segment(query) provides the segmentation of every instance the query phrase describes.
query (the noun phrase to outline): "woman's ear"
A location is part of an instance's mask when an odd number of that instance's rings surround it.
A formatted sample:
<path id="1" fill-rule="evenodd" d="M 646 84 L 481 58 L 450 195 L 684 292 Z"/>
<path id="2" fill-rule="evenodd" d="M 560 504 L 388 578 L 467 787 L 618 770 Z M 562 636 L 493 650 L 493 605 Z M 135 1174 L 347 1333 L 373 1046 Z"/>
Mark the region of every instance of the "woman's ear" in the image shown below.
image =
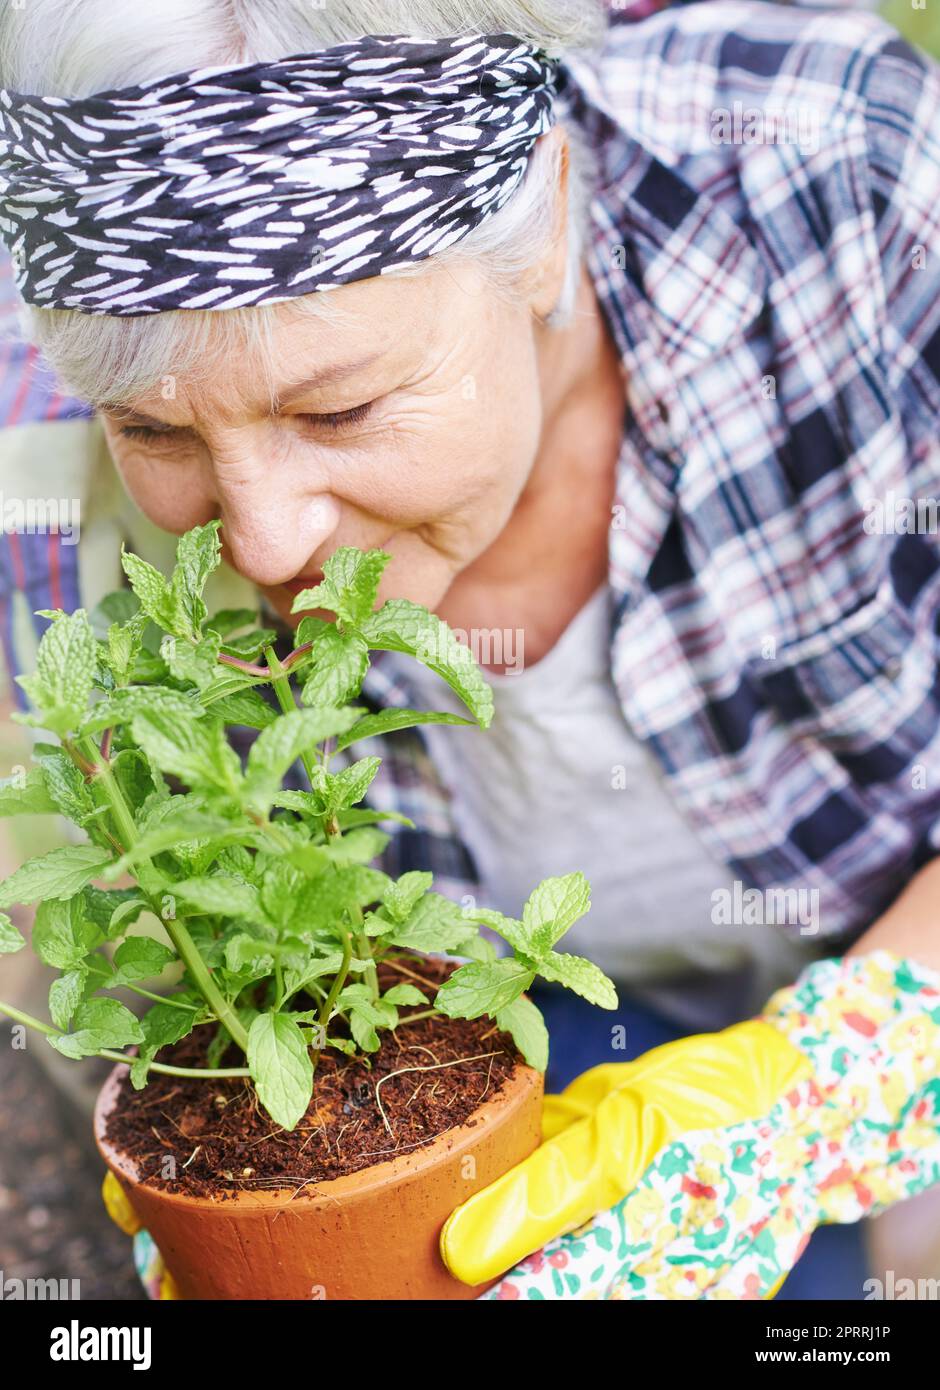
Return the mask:
<path id="1" fill-rule="evenodd" d="M 559 125 L 541 139 L 555 143 L 555 149 L 550 157 L 557 168 L 553 226 L 552 233 L 542 257 L 532 269 L 530 304 L 533 313 L 541 322 L 549 319 L 556 309 L 563 294 L 568 266 L 569 232 L 569 142 L 564 129 Z"/>

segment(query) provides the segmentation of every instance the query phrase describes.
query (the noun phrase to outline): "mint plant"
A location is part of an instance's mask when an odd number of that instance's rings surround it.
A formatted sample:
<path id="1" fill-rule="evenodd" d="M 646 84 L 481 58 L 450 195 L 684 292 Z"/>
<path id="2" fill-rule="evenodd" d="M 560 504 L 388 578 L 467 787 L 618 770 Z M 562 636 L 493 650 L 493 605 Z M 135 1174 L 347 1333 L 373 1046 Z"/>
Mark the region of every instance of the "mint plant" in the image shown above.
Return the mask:
<path id="1" fill-rule="evenodd" d="M 378 823 L 403 818 L 361 805 L 381 763 L 372 755 L 337 768 L 336 756 L 374 736 L 428 722 L 488 726 L 492 716 L 491 692 L 466 647 L 429 611 L 403 599 L 374 607 L 387 554 L 342 548 L 325 564 L 322 584 L 298 596 L 293 610 L 302 615 L 291 654 L 279 661 L 272 632 L 248 609 L 208 614 L 202 592 L 221 555 L 217 521 L 183 535 L 170 579 L 131 552 L 121 558 L 131 588 L 110 595 L 94 613 L 51 611 L 33 675 L 19 678 L 34 712 L 16 717 L 55 736 L 34 746 L 36 765 L 23 779 L 0 784 L 0 816 L 60 812 L 84 832 L 85 843 L 61 847 L 29 861 L 0 884 L 0 908 L 38 902 L 31 944 L 42 961 L 60 972 L 49 989 L 49 1024 L 0 1002 L 0 1013 L 38 1030 L 67 1058 L 99 1056 L 129 1064 L 133 1087 L 142 1089 L 151 1070 L 205 1078 L 251 1075 L 261 1104 L 277 1124 L 292 1130 L 308 1109 L 319 1055 L 328 1048 L 367 1058 L 406 1008 L 457 1018 L 491 1017 L 533 1066 L 545 1070 L 549 1043 L 541 1014 L 523 994 L 537 975 L 561 983 L 605 1009 L 617 1006 L 613 985 L 589 960 L 555 951 L 561 937 L 589 908 L 589 885 L 580 873 L 546 880 L 532 893 L 519 921 L 484 909 L 465 910 L 432 890 L 432 874 L 411 871 L 394 880 L 374 865 L 389 839 Z M 409 653 L 436 672 L 461 698 L 470 716 L 396 709 L 373 714 L 354 704 L 375 649 Z M 157 1052 L 204 1024 L 216 1025 L 205 1068 L 182 1068 L 155 1062 Z M 414 971 L 415 956 L 453 956 L 464 960 L 437 990 Z M 168 944 L 127 932 L 145 911 L 160 918 Z M 0 912 L 0 953 L 20 950 L 26 943 L 6 912 Z M 259 731 L 243 765 L 226 732 L 235 724 Z M 111 992 L 120 987 L 153 1001 L 140 1019 Z M 284 790 L 284 777 L 300 759 L 309 789 Z M 403 981 L 382 990 L 378 968 L 383 961 L 399 969 Z M 145 984 L 173 967 L 168 994 L 152 993 Z M 218 1066 L 231 1043 L 245 1056 L 243 1067 Z M 511 952 L 500 957 L 480 927 L 492 928 Z"/>

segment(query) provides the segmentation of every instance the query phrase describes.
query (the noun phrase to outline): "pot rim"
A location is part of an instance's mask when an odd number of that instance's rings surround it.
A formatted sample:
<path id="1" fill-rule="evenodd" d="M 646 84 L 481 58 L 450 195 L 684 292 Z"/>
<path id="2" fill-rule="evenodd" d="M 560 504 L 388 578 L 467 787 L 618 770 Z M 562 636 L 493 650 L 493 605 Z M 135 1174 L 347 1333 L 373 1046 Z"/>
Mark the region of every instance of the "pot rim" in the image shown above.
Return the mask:
<path id="1" fill-rule="evenodd" d="M 472 1147 L 485 1127 L 501 1124 L 528 1088 L 543 1086 L 543 1075 L 519 1060 L 498 1091 L 486 1100 L 463 1123 L 445 1131 L 425 1145 L 336 1178 L 309 1184 L 311 1191 L 304 1191 L 304 1184 L 253 1192 L 235 1188 L 222 1188 L 213 1197 L 201 1197 L 154 1187 L 139 1179 L 136 1163 L 105 1137 L 105 1124 L 117 1102 L 119 1086 L 127 1069 L 121 1064 L 116 1065 L 101 1087 L 94 1110 L 94 1134 L 97 1147 L 108 1168 L 134 1188 L 139 1188 L 155 1199 L 189 1210 L 216 1208 L 223 1202 L 230 1212 L 236 1208 L 295 1207 L 310 1208 L 364 1194 L 434 1167 L 445 1154 Z"/>

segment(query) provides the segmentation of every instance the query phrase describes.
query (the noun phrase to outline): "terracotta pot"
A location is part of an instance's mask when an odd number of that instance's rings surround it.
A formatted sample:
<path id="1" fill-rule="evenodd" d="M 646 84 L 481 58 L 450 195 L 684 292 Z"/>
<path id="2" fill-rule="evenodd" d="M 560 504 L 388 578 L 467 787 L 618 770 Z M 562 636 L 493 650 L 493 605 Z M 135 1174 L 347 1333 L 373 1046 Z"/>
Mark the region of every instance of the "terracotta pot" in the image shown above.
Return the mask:
<path id="1" fill-rule="evenodd" d="M 323 1182 L 294 1197 L 292 1189 L 258 1192 L 234 1191 L 213 1199 L 169 1193 L 138 1182 L 136 1165 L 104 1138 L 105 1121 L 116 1104 L 123 1067 L 116 1067 L 101 1090 L 95 1112 L 95 1133 L 99 1151 L 123 1188 L 143 1225 L 152 1235 L 183 1298 L 214 1300 L 450 1300 L 474 1298 L 488 1286 L 468 1287 L 450 1276 L 439 1254 L 438 1237 L 446 1217 L 460 1203 L 526 1157 L 539 1144 L 543 1079 L 540 1073 L 520 1064 L 501 1089 L 464 1123 L 422 1148 L 340 1178 Z"/>

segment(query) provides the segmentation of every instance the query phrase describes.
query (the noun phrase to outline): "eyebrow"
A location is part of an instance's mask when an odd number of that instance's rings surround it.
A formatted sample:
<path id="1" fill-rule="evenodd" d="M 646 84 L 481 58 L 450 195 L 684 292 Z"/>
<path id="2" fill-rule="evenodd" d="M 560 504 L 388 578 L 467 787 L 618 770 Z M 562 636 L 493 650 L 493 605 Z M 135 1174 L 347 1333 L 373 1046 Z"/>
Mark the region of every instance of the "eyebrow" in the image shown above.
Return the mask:
<path id="1" fill-rule="evenodd" d="M 279 411 L 310 391 L 336 382 L 375 363 L 383 354 L 378 351 L 354 362 L 337 364 L 326 367 L 311 376 L 293 384 L 282 391 L 275 393 L 275 410 Z M 121 404 L 103 401 L 98 403 L 97 410 L 113 416 L 118 422 L 128 424 L 139 424 L 165 432 L 174 431 L 184 432 L 192 427 L 186 426 L 173 426 Z"/>
<path id="2" fill-rule="evenodd" d="M 334 364 L 303 380 L 295 383 L 284 391 L 277 393 L 278 408 L 291 403 L 311 390 L 330 385 L 372 365 L 383 355 L 378 351 L 351 363 Z"/>

